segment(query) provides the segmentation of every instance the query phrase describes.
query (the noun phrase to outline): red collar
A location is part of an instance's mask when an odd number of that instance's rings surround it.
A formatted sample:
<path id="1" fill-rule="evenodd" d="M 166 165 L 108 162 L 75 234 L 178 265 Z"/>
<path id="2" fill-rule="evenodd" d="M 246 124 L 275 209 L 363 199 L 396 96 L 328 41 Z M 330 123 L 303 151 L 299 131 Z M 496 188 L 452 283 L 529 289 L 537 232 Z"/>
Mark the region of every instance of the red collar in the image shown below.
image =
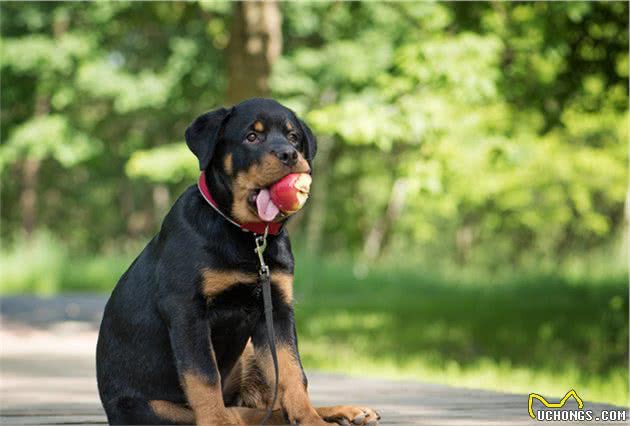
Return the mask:
<path id="1" fill-rule="evenodd" d="M 250 232 L 261 235 L 265 233 L 265 229 L 268 225 L 268 233 L 272 235 L 277 235 L 282 229 L 282 223 L 270 222 L 269 223 L 263 222 L 250 222 L 241 224 L 233 220 L 221 211 L 212 196 L 207 185 L 205 177 L 205 171 L 202 171 L 198 181 L 198 188 L 203 197 L 208 203 L 212 207 L 229 222 L 247 232 Z"/>

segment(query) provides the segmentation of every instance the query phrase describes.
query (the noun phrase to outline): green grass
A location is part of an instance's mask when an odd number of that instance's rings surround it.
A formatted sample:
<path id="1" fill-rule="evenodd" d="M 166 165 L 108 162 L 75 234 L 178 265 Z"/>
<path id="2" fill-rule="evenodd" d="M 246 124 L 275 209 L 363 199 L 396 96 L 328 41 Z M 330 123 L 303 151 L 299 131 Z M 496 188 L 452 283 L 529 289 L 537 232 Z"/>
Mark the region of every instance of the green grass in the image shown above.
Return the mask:
<path id="1" fill-rule="evenodd" d="M 131 263 L 135 256 L 123 253 L 101 254 L 95 256 L 70 254 L 67 249 L 55 239 L 46 233 L 39 232 L 30 243 L 20 243 L 11 249 L 0 252 L 0 269 L 2 276 L 0 287 L 0 294 L 21 294 L 25 293 L 41 295 L 52 295 L 64 292 L 87 291 L 110 292 L 122 274 Z"/>
<path id="2" fill-rule="evenodd" d="M 338 260 L 313 262 L 306 256 L 298 256 L 295 291 L 301 354 L 306 368 L 333 371 L 356 375 L 419 380 L 478 388 L 561 396 L 573 387 L 586 400 L 628 405 L 628 292 L 627 277 L 582 279 L 565 275 L 523 276 L 487 281 L 476 275 L 474 279 L 449 279 L 425 273 L 419 268 L 376 266 L 363 278 L 353 276 L 351 263 Z M 135 255 L 116 254 L 93 256 L 74 256 L 52 239 L 40 235 L 31 245 L 17 247 L 0 255 L 0 269 L 2 273 L 2 294 L 28 293 L 41 294 L 82 291 L 109 292 Z"/>
<path id="3" fill-rule="evenodd" d="M 414 270 L 377 268 L 362 279 L 354 278 L 349 265 L 326 262 L 321 264 L 298 267 L 296 279 L 297 312 L 301 351 L 305 367 L 369 376 L 414 379 L 478 388 L 527 393 L 532 392 L 562 396 L 572 387 L 586 400 L 628 405 L 628 290 L 626 277 L 596 282 L 571 281 L 552 276 L 523 278 L 491 283 L 449 281 Z"/>

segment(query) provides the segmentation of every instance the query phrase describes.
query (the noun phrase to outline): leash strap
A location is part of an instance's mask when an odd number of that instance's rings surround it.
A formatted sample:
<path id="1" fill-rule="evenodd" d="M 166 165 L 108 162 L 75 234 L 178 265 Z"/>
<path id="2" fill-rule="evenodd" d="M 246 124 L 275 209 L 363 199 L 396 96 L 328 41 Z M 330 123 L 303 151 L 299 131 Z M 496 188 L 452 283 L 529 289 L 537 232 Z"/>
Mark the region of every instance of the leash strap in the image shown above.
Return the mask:
<path id="1" fill-rule="evenodd" d="M 278 396 L 279 374 L 279 370 L 277 354 L 275 342 L 275 332 L 273 322 L 273 310 L 271 294 L 271 283 L 269 267 L 265 264 L 263 254 L 266 248 L 267 244 L 266 240 L 268 228 L 266 228 L 264 235 L 255 236 L 255 241 L 256 247 L 255 251 L 258 255 L 260 267 L 259 272 L 259 282 L 262 288 L 263 297 L 264 313 L 269 345 L 270 350 L 274 367 L 275 375 L 274 396 L 265 416 L 260 424 L 262 426 L 268 421 L 272 414 Z"/>

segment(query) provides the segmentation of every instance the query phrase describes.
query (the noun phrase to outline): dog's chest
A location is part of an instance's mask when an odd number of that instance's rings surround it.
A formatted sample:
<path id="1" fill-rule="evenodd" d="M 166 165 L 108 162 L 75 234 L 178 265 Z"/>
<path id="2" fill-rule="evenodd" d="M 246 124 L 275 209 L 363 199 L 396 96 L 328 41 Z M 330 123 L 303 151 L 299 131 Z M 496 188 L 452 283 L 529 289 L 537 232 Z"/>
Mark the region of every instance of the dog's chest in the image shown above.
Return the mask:
<path id="1" fill-rule="evenodd" d="M 209 302 L 209 313 L 208 318 L 212 342 L 219 366 L 229 366 L 238 356 L 243 349 L 247 341 L 252 335 L 256 327 L 263 319 L 263 311 L 262 290 L 259 285 L 236 284 L 219 295 Z"/>
<path id="2" fill-rule="evenodd" d="M 242 280 L 232 283 L 213 296 L 207 296 L 209 326 L 212 331 L 213 344 L 225 348 L 237 348 L 244 344 L 249 337 L 253 334 L 256 327 L 262 325 L 264 309 L 261 286 L 256 277 L 251 281 Z M 283 309 L 292 303 L 292 294 L 293 276 L 287 273 L 271 272 L 271 288 L 273 309 Z"/>

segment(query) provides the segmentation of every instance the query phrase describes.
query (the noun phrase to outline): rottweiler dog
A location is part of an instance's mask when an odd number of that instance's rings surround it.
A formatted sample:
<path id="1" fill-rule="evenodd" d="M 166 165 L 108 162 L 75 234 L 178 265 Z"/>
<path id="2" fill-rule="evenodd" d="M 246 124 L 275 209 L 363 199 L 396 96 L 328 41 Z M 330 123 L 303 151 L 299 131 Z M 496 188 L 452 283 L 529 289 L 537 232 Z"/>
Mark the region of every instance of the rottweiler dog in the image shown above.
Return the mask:
<path id="1" fill-rule="evenodd" d="M 264 258 L 271 271 L 271 295 L 279 371 L 278 398 L 267 424 L 374 424 L 380 417 L 373 409 L 352 406 L 313 407 L 307 392 L 307 381 L 299 356 L 292 298 L 294 261 L 288 236 L 282 225 L 288 217 L 280 212 L 266 225 L 260 216 L 260 192 L 290 173 L 311 173 L 317 142 L 308 126 L 289 109 L 270 99 L 250 99 L 230 108 L 221 108 L 201 115 L 185 130 L 186 143 L 198 159 L 202 173 L 199 183 L 188 188 L 179 198 L 166 216 L 159 232 L 148 244 L 119 280 L 105 308 L 97 345 L 97 377 L 100 397 L 110 424 L 169 424 L 228 425 L 257 424 L 264 419 L 273 396 L 275 378 L 258 277 L 259 266 L 254 240 L 261 224 L 270 226 Z"/>

